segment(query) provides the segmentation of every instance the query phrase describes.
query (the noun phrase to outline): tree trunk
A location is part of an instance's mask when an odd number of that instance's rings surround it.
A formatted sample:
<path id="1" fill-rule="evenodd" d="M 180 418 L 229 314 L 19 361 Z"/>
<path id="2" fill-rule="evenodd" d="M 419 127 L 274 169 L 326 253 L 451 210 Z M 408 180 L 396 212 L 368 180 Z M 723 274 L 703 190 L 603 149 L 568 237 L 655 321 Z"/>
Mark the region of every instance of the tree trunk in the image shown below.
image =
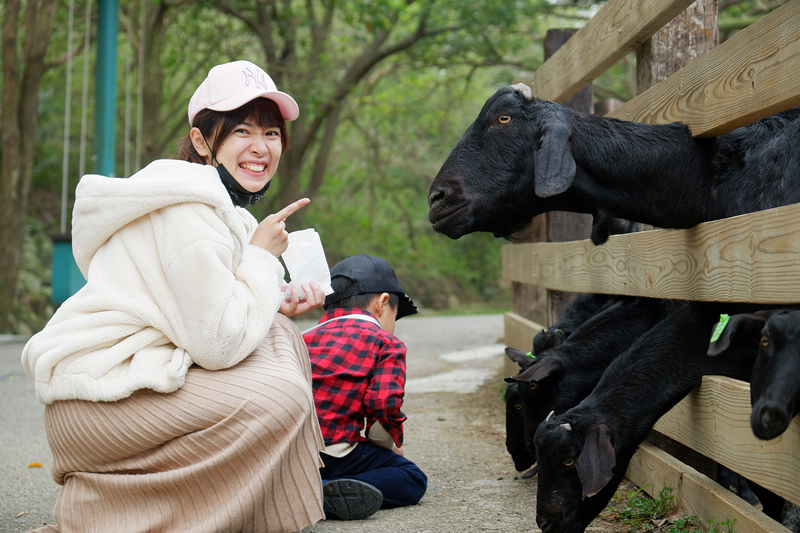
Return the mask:
<path id="1" fill-rule="evenodd" d="M 641 45 L 637 50 L 637 94 L 640 94 L 656 84 L 664 80 L 693 60 L 714 48 L 719 43 L 717 0 L 696 0 L 695 2 Z M 653 229 L 651 225 L 639 224 L 640 230 Z"/>
<path id="2" fill-rule="evenodd" d="M 25 232 L 25 222 L 33 163 L 34 143 L 36 138 L 39 85 L 46 68 L 45 58 L 50 39 L 51 31 L 59 3 L 55 0 L 28 1 L 25 6 L 24 22 L 20 20 L 22 6 L 20 0 L 5 0 L 2 34 L 2 67 L 3 73 L 1 130 L 0 159 L 0 332 L 9 331 L 14 310 L 17 284 L 22 261 L 22 248 Z M 24 35 L 20 35 L 20 27 L 25 29 Z"/>
<path id="3" fill-rule="evenodd" d="M 714 48 L 719 43 L 719 34 L 717 20 L 717 0 L 696 0 L 693 4 L 641 45 L 637 51 L 637 91 L 641 93 L 668 77 L 693 60 Z"/>

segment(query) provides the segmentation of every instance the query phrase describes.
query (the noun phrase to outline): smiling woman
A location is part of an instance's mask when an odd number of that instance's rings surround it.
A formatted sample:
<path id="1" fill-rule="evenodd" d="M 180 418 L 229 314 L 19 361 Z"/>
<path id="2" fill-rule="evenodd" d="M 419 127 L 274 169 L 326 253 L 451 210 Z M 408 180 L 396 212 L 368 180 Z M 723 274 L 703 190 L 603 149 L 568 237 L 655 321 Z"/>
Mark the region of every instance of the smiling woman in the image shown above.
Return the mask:
<path id="1" fill-rule="evenodd" d="M 246 60 L 213 67 L 190 101 L 188 111 L 191 128 L 181 145 L 180 160 L 157 160 L 126 180 L 89 174 L 77 186 L 73 220 L 73 250 L 87 285 L 62 305 L 45 328 L 26 344 L 21 359 L 45 408 L 45 424 L 53 458 L 53 477 L 62 487 L 54 511 L 56 522 L 42 531 L 297 531 L 323 518 L 319 454 L 323 444 L 314 406 L 307 350 L 297 327 L 288 318 L 322 305 L 325 292 L 315 283 L 300 286 L 306 296 L 301 300 L 295 286 L 287 300 L 280 289 L 285 272 L 278 259 L 289 243 L 284 220 L 310 201 L 303 198 L 259 222 L 244 207 L 262 198 L 289 143 L 285 122 L 298 117 L 298 106 L 288 94 L 279 91 L 265 72 Z"/>

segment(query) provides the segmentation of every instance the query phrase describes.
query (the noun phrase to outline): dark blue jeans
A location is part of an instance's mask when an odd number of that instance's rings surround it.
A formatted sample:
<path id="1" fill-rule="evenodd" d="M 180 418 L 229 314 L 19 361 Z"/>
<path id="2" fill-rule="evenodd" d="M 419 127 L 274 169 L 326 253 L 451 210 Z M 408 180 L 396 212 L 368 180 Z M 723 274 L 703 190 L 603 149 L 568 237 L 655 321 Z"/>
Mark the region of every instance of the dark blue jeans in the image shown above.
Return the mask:
<path id="1" fill-rule="evenodd" d="M 355 479 L 374 485 L 383 495 L 382 508 L 398 507 L 412 505 L 419 502 L 427 489 L 427 477 L 416 464 L 392 451 L 369 443 L 364 442 L 358 444 L 355 449 L 345 456 L 340 458 L 330 456 L 322 453 L 321 456 L 325 466 L 320 471 L 323 482 L 339 479 Z"/>

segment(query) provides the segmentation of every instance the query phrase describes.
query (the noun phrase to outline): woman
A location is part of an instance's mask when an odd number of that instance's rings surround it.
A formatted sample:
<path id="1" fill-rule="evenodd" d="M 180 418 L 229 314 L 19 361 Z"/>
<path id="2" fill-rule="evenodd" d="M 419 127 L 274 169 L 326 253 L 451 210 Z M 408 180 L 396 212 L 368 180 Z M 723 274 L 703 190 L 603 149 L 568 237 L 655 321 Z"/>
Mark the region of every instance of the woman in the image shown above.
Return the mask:
<path id="1" fill-rule="evenodd" d="M 44 405 L 48 440 L 54 456 L 53 476 L 62 487 L 54 511 L 57 524 L 39 531 L 259 531 L 297 531 L 323 518 L 318 453 L 323 447 L 311 392 L 309 360 L 302 336 L 288 317 L 322 305 L 325 293 L 315 284 L 302 287 L 307 296 L 301 302 L 294 287 L 290 301 L 280 297 L 284 272 L 278 258 L 288 245 L 284 219 L 309 202 L 301 199 L 259 223 L 244 208 L 265 193 L 289 142 L 284 121 L 298 117 L 298 106 L 289 95 L 279 92 L 267 74 L 251 62 L 239 61 L 213 67 L 188 104 L 191 129 L 181 147 L 180 160 L 157 160 L 127 180 L 93 175 L 83 177 L 77 188 L 73 219 L 73 254 L 88 283 L 60 307 L 46 327 L 26 344 L 21 361 L 35 381 L 37 397 Z"/>

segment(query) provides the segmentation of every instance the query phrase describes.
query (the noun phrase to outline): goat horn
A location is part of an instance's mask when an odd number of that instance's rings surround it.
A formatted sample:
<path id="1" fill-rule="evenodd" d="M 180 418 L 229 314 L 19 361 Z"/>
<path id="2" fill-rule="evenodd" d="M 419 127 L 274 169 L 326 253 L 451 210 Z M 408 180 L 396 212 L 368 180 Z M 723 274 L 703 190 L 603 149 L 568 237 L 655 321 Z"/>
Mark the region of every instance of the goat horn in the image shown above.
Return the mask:
<path id="1" fill-rule="evenodd" d="M 523 83 L 518 83 L 511 86 L 511 87 L 522 94 L 526 99 L 531 100 L 533 97 L 531 88 L 527 85 Z"/>
<path id="2" fill-rule="evenodd" d="M 570 424 L 568 423 L 563 423 L 565 424 L 560 424 L 559 427 L 564 429 L 567 431 L 571 431 L 572 429 Z"/>
<path id="3" fill-rule="evenodd" d="M 551 410 L 551 411 L 547 416 L 545 420 L 545 422 L 549 421 L 555 414 L 554 410 Z"/>

